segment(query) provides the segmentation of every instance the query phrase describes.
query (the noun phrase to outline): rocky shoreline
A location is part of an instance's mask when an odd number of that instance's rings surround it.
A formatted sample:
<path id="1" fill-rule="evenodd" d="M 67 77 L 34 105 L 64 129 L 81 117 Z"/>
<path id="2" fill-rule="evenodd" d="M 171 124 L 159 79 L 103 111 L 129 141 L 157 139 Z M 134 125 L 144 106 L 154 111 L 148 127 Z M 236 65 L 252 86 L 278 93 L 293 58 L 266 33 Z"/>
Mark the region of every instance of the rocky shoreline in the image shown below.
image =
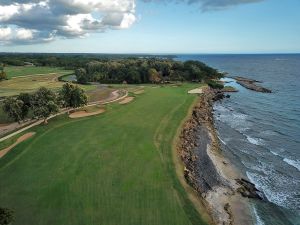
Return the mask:
<path id="1" fill-rule="evenodd" d="M 227 159 L 224 158 L 220 149 L 218 137 L 214 128 L 213 113 L 213 102 L 223 98 L 224 94 L 220 91 L 215 91 L 208 88 L 199 97 L 199 99 L 192 112 L 190 119 L 184 125 L 180 137 L 178 148 L 178 152 L 185 166 L 184 175 L 186 182 L 196 190 L 199 196 L 204 200 L 207 210 L 215 224 L 221 225 L 248 224 L 253 224 L 252 216 L 249 207 L 248 198 L 263 199 L 263 194 L 256 189 L 254 184 L 243 178 Z"/>

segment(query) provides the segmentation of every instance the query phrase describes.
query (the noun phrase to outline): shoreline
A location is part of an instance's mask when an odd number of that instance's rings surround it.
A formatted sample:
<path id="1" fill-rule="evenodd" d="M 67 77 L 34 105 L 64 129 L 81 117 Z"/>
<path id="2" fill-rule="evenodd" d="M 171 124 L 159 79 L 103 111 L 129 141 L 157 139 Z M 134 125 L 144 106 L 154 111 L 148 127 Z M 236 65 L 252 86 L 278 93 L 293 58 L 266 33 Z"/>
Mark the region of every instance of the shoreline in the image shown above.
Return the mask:
<path id="1" fill-rule="evenodd" d="M 180 173 L 181 180 L 184 180 L 185 185 L 183 185 L 192 201 L 199 210 L 200 203 L 200 208 L 199 212 L 206 214 L 211 218 L 209 224 L 236 225 L 241 224 L 246 225 L 255 223 L 249 200 L 248 198 L 259 198 L 258 191 L 253 184 L 247 182 L 243 183 L 244 180 L 242 175 L 222 153 L 220 148 L 219 141 L 214 125 L 213 116 L 213 101 L 218 99 L 220 94 L 215 92 L 210 89 L 206 89 L 203 94 L 198 97 L 186 120 L 181 127 L 181 131 L 179 135 L 177 150 L 177 156 L 183 165 L 184 169 L 176 173 Z M 199 204 L 194 202 L 198 199 Z M 194 193 L 190 193 L 192 188 Z"/>

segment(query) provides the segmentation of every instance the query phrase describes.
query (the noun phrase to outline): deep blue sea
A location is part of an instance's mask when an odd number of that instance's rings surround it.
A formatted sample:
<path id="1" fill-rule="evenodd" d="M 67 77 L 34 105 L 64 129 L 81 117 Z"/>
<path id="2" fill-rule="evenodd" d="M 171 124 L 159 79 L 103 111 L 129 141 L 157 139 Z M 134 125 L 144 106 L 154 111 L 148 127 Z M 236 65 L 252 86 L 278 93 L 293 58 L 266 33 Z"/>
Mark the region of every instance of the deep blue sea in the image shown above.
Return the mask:
<path id="1" fill-rule="evenodd" d="M 274 54 L 270 55 L 179 55 L 177 60 L 200 60 L 221 71 L 228 72 L 230 76 L 241 76 L 262 81 L 262 85 L 272 90 L 271 94 L 260 93 L 248 90 L 237 84 L 232 80 L 228 85 L 236 87 L 240 92 L 231 94 L 231 98 L 215 104 L 215 123 L 224 153 L 242 172 L 252 182 L 266 195 L 268 202 L 252 201 L 253 214 L 258 225 L 300 225 L 300 219 L 300 54 L 285 54 L 279 55 Z"/>

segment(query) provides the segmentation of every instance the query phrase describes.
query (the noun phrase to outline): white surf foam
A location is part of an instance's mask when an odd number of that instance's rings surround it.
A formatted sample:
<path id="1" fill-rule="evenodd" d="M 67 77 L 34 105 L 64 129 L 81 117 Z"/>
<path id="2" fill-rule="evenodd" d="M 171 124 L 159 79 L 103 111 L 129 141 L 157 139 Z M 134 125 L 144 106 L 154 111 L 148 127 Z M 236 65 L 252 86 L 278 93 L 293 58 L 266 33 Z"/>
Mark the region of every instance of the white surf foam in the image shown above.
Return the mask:
<path id="1" fill-rule="evenodd" d="M 273 151 L 270 151 L 272 154 L 276 156 L 281 156 L 279 154 Z"/>
<path id="2" fill-rule="evenodd" d="M 227 143 L 219 137 L 218 137 L 221 142 L 225 145 L 227 145 Z"/>
<path id="3" fill-rule="evenodd" d="M 253 210 L 255 217 L 256 221 L 256 225 L 265 225 L 265 224 L 260 217 L 257 212 L 256 208 L 254 207 L 253 206 Z"/>
<path id="4" fill-rule="evenodd" d="M 297 160 L 293 160 L 286 158 L 284 158 L 283 161 L 290 165 L 294 167 L 299 171 L 300 171 L 300 161 L 299 160 L 295 161 Z"/>
<path id="5" fill-rule="evenodd" d="M 263 140 L 259 138 L 254 138 L 247 135 L 246 136 L 247 140 L 252 144 L 257 145 L 263 145 Z"/>
<path id="6" fill-rule="evenodd" d="M 285 206 L 285 202 L 287 198 L 286 194 L 281 193 L 279 192 L 275 192 L 272 190 L 270 188 L 268 184 L 268 180 L 266 179 L 262 176 L 256 173 L 248 172 L 247 170 L 246 174 L 250 181 L 255 184 L 258 189 L 263 191 L 265 195 L 269 201 L 281 206 Z"/>

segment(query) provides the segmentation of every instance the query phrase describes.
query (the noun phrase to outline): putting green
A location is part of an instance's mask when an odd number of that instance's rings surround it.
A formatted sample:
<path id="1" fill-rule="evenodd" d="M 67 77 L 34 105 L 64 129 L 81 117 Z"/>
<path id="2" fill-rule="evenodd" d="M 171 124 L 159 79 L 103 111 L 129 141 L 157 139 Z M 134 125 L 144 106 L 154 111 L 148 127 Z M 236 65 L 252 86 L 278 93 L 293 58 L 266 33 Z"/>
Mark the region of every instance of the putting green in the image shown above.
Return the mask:
<path id="1" fill-rule="evenodd" d="M 37 132 L 34 137 L 18 145 L 4 157 L 0 161 L 0 206 L 15 209 L 16 225 L 27 225 L 37 224 L 62 225 L 114 225 L 169 225 L 205 224 L 189 200 L 176 175 L 172 157 L 172 143 L 181 122 L 187 114 L 196 97 L 186 93 L 196 85 L 189 85 L 175 88 L 171 87 L 152 88 L 146 85 L 144 94 L 137 96 L 131 104 L 121 105 L 117 103 L 108 106 L 105 114 L 74 120 L 67 118 L 67 115 L 51 120 L 47 126 L 37 127 L 29 131 Z"/>

